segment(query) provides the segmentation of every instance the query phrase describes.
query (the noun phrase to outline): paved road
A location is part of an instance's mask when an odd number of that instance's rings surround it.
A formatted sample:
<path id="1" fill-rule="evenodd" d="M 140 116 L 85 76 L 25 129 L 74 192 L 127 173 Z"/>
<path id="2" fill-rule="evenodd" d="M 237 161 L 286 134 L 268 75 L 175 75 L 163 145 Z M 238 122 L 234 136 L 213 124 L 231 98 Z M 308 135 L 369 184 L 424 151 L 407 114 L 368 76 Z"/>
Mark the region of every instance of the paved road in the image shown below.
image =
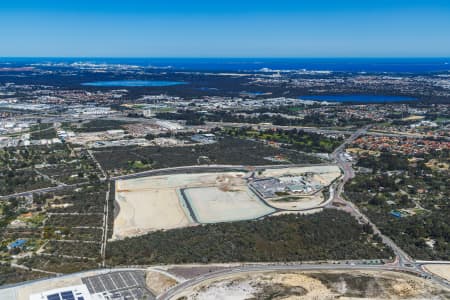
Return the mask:
<path id="1" fill-rule="evenodd" d="M 302 126 L 285 126 L 266 124 L 268 125 L 245 123 L 226 123 L 227 126 L 244 127 L 242 126 L 254 127 L 258 127 L 261 129 L 278 129 L 276 128 L 287 130 L 295 129 L 302 130 L 306 132 L 318 133 L 329 134 L 354 134 L 354 130 L 347 130 L 327 129 L 314 127 Z M 363 134 L 367 135 L 378 136 L 383 136 L 400 137 L 422 139 L 431 137 L 423 134 L 394 132 L 370 131 L 368 130 Z M 212 128 L 219 127 L 223 126 L 224 123 L 212 122 L 205 123 Z M 445 140 L 450 140 L 450 137 L 437 137 Z"/>
<path id="2" fill-rule="evenodd" d="M 398 258 L 398 264 L 402 267 L 409 265 L 414 266 L 413 259 L 399 247 L 389 238 L 383 234 L 381 232 L 374 223 L 371 222 L 368 217 L 361 212 L 353 203 L 345 200 L 342 196 L 344 189 L 344 184 L 355 176 L 351 163 L 343 155 L 346 146 L 355 140 L 360 136 L 365 134 L 370 127 L 371 126 L 365 126 L 354 133 L 342 144 L 333 152 L 331 156 L 344 172 L 344 175 L 340 185 L 339 185 L 335 194 L 335 202 L 346 205 L 348 211 L 358 219 L 365 223 L 369 224 L 372 228 L 375 234 L 377 234 L 381 237 L 383 242 L 392 249 Z"/>
<path id="3" fill-rule="evenodd" d="M 88 149 L 86 150 L 88 154 L 94 162 L 102 174 L 102 177 L 99 179 L 102 181 L 106 180 L 108 177 L 107 173 L 105 171 L 102 167 L 100 163 L 98 161 L 95 156 L 90 149 Z"/>
<path id="4" fill-rule="evenodd" d="M 204 171 L 214 171 L 221 172 L 219 171 L 242 170 L 249 170 L 272 169 L 292 167 L 304 167 L 311 166 L 330 165 L 330 163 L 324 163 L 320 164 L 290 164 L 268 165 L 253 166 L 243 165 L 220 165 L 216 164 L 206 165 L 198 165 L 188 166 L 172 167 L 159 169 L 149 170 L 141 172 L 125 175 L 116 176 L 110 177 L 111 180 L 126 179 L 137 178 L 146 176 L 150 176 L 160 174 L 165 174 L 187 172 L 191 172 L 193 169 L 195 172 Z"/>
<path id="5" fill-rule="evenodd" d="M 346 182 L 355 176 L 354 171 L 352 167 L 352 163 L 347 160 L 343 155 L 346 146 L 355 140 L 360 136 L 366 134 L 370 127 L 366 126 L 353 134 L 340 146 L 333 152 L 331 156 L 338 165 L 340 166 L 344 173 L 343 178 L 338 186 L 332 203 L 338 204 L 341 208 L 352 214 L 358 220 L 371 226 L 373 230 L 373 232 L 381 237 L 383 243 L 392 249 L 396 256 L 395 265 L 401 268 L 407 268 L 408 270 L 412 270 L 419 273 L 425 277 L 430 277 L 435 281 L 448 286 L 448 282 L 422 269 L 421 264 L 416 262 L 391 239 L 382 233 L 378 228 L 366 215 L 362 213 L 356 205 L 342 197 L 342 193 L 344 192 L 344 186 Z M 330 208 L 333 205 L 329 205 Z"/>
<path id="6" fill-rule="evenodd" d="M 408 272 L 421 276 L 421 272 L 398 266 L 378 265 L 348 265 L 326 264 L 261 264 L 259 265 L 241 266 L 217 271 L 204 274 L 188 280 L 179 284 L 167 291 L 157 297 L 158 300 L 165 300 L 176 299 L 184 291 L 211 279 L 218 279 L 230 275 L 248 272 L 280 271 L 290 271 L 329 270 L 373 270 L 380 271 L 382 270 Z"/>
<path id="7" fill-rule="evenodd" d="M 362 135 L 366 134 L 370 126 L 367 126 L 355 132 L 341 145 L 330 155 L 341 168 L 343 172 L 342 178 L 335 189 L 331 191 L 331 202 L 339 203 L 346 206 L 347 210 L 359 220 L 372 226 L 374 233 L 379 234 L 383 242 L 393 250 L 396 256 L 395 262 L 391 264 L 382 266 L 352 265 L 291 265 L 269 265 L 249 266 L 218 271 L 199 276 L 179 284 L 158 297 L 159 300 L 164 300 L 175 299 L 175 296 L 179 294 L 186 289 L 192 287 L 210 279 L 219 278 L 227 275 L 236 274 L 243 272 L 260 271 L 306 270 L 315 270 L 360 269 L 403 271 L 410 272 L 429 279 L 448 288 L 450 287 L 450 283 L 428 272 L 421 267 L 422 264 L 416 262 L 390 239 L 386 236 L 352 203 L 347 201 L 341 197 L 346 182 L 354 177 L 355 175 L 351 162 L 348 161 L 343 154 L 346 146 Z"/>
<path id="8" fill-rule="evenodd" d="M 103 226 L 102 225 L 103 232 L 101 248 L 101 252 L 102 262 L 101 264 L 103 268 L 104 267 L 106 266 L 106 250 L 108 238 L 108 232 L 109 212 L 109 202 L 111 186 L 111 182 L 108 182 L 108 185 L 105 197 L 104 211 Z"/>
<path id="9" fill-rule="evenodd" d="M 431 274 L 421 268 L 424 263 L 434 263 L 432 262 L 416 262 L 410 257 L 390 239 L 382 234 L 379 230 L 354 204 L 347 201 L 341 197 L 346 182 L 354 177 L 354 173 L 351 162 L 347 161 L 343 154 L 346 146 L 357 138 L 362 135 L 367 134 L 369 127 L 367 126 L 351 134 L 347 140 L 333 152 L 331 156 L 337 164 L 341 167 L 343 174 L 341 181 L 337 183 L 335 189 L 331 189 L 331 196 L 329 202 L 342 204 L 352 214 L 358 219 L 371 225 L 375 233 L 379 234 L 385 244 L 389 246 L 393 250 L 397 257 L 396 261 L 392 264 L 382 266 L 352 265 L 296 264 L 283 265 L 267 264 L 252 266 L 237 267 L 210 273 L 191 279 L 176 286 L 158 297 L 158 299 L 170 299 L 175 295 L 179 293 L 186 288 L 193 286 L 209 279 L 242 272 L 259 271 L 304 270 L 366 269 L 402 271 L 408 271 L 419 275 L 450 288 L 449 283 L 441 278 Z M 251 168 L 256 169 L 289 167 L 312 166 L 311 164 L 308 165 L 269 165 L 252 167 L 241 165 L 219 165 L 187 166 L 145 171 L 138 173 L 108 178 L 112 180 L 134 178 L 164 173 L 181 172 L 191 171 L 195 168 L 195 171 L 227 170 L 240 169 L 246 170 Z M 66 188 L 76 187 L 85 184 L 85 183 L 71 185 L 51 187 L 0 197 L 0 199 L 12 197 L 26 196 L 34 193 L 43 193 L 50 192 Z M 325 131 L 312 128 L 307 130 L 318 132 L 323 132 Z M 325 206 L 331 206 L 327 203 L 322 204 Z M 106 242 L 102 240 L 103 244 Z"/>
<path id="10" fill-rule="evenodd" d="M 33 194 L 42 194 L 66 189 L 73 188 L 85 185 L 89 183 L 90 182 L 82 182 L 84 183 L 80 183 L 69 185 L 61 185 L 57 186 L 38 189 L 22 192 L 17 193 L 3 196 L 0 196 L 0 200 L 18 197 L 24 197 L 29 196 Z"/>

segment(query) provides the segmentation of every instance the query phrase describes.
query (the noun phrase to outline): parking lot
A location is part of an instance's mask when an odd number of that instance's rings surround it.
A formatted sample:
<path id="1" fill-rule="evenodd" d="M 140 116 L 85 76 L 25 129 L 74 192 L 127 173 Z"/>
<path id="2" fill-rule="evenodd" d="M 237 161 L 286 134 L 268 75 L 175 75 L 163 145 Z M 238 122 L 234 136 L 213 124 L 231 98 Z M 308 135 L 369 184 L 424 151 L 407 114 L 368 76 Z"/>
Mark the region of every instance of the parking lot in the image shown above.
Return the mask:
<path id="1" fill-rule="evenodd" d="M 107 299 L 124 299 L 128 300 L 135 299 L 155 299 L 155 296 L 146 288 L 145 279 L 145 273 L 142 271 L 118 271 L 99 275 L 82 278 L 82 282 L 86 285 L 90 293 L 95 294 L 101 293 Z"/>

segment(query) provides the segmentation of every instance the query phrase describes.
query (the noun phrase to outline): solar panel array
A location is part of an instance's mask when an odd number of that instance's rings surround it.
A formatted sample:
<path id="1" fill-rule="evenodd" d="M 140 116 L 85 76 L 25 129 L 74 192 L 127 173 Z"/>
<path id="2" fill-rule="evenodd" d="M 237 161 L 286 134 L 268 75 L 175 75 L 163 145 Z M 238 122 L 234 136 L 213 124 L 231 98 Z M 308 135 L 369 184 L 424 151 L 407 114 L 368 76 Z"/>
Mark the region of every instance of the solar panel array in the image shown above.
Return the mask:
<path id="1" fill-rule="evenodd" d="M 60 295 L 58 294 L 52 294 L 47 296 L 47 300 L 61 300 Z"/>
<path id="2" fill-rule="evenodd" d="M 77 296 L 76 299 L 72 291 L 63 291 L 63 292 L 52 294 L 47 296 L 47 300 L 84 300 L 84 297 L 82 296 Z"/>

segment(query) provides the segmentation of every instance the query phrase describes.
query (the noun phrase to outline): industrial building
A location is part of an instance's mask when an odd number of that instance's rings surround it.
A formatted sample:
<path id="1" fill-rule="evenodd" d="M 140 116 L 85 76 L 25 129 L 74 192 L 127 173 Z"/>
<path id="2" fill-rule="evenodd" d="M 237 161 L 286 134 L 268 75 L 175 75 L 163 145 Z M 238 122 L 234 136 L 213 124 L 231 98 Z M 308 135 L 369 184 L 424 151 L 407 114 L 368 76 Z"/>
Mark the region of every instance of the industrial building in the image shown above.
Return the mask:
<path id="1" fill-rule="evenodd" d="M 317 182 L 313 181 L 311 176 L 307 175 L 295 176 L 285 176 L 277 178 L 271 178 L 257 179 L 250 183 L 250 186 L 254 188 L 257 192 L 265 198 L 274 198 L 279 196 L 285 193 L 292 194 L 302 194 L 307 195 L 319 191 L 323 186 Z"/>
<path id="2" fill-rule="evenodd" d="M 81 284 L 39 292 L 30 295 L 29 300 L 132 300 L 136 299 L 143 300 L 154 300 L 155 296 L 147 289 L 145 282 L 145 272 L 140 270 L 124 270 L 95 275 L 81 278 Z"/>
<path id="3" fill-rule="evenodd" d="M 29 299 L 32 300 L 93 300 L 97 299 L 92 297 L 88 290 L 87 286 L 84 284 L 82 285 L 72 286 L 68 287 L 50 290 L 40 293 L 32 294 Z"/>

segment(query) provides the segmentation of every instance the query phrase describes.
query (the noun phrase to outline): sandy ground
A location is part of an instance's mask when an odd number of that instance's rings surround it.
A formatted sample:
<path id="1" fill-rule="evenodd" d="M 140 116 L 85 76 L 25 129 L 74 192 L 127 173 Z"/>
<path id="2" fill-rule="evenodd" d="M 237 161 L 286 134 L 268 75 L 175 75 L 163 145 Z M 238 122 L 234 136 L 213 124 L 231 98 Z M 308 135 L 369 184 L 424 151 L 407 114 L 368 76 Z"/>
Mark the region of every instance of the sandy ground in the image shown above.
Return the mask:
<path id="1" fill-rule="evenodd" d="M 225 222 L 255 219 L 276 211 L 262 202 L 247 186 L 240 186 L 230 190 L 224 191 L 218 187 L 191 188 L 184 191 L 194 211 L 197 218 L 200 223 L 210 223 Z"/>
<path id="2" fill-rule="evenodd" d="M 193 209 L 197 219 L 201 223 L 212 223 L 254 219 L 274 212 L 273 208 L 269 207 L 261 201 L 248 189 L 245 172 L 223 172 L 220 173 L 180 174 L 160 176 L 156 176 L 116 181 L 116 202 L 119 208 L 114 225 L 113 239 L 120 239 L 130 236 L 139 235 L 154 231 L 185 227 L 195 225 L 188 210 L 187 204 L 180 194 L 180 190 L 183 189 Z M 341 174 L 338 167 L 334 165 L 328 166 L 320 166 L 296 168 L 269 169 L 263 172 L 262 177 L 294 175 L 315 172 L 314 180 L 324 186 L 328 185 Z M 320 192 L 308 198 L 293 202 L 272 202 L 273 206 L 283 209 L 305 209 L 319 205 L 324 200 Z"/>
<path id="3" fill-rule="evenodd" d="M 146 283 L 147 287 L 151 290 L 154 295 L 158 295 L 164 292 L 176 284 L 178 284 L 176 280 L 161 273 L 156 271 L 147 271 L 146 274 Z"/>
<path id="4" fill-rule="evenodd" d="M 132 189 L 124 191 L 120 181 L 116 183 L 116 201 L 119 206 L 119 213 L 115 220 L 113 235 L 113 239 L 118 239 L 133 235 L 137 235 L 161 229 L 170 229 L 189 226 L 191 223 L 184 210 L 175 189 L 168 189 L 148 188 L 144 190 Z"/>
<path id="5" fill-rule="evenodd" d="M 117 181 L 120 185 L 121 190 L 143 191 L 150 189 L 154 189 L 190 187 L 219 184 L 223 182 L 227 182 L 231 184 L 245 184 L 245 180 L 243 178 L 246 174 L 243 172 L 228 172 L 224 173 L 209 173 L 187 174 L 180 174 L 157 176 L 153 176 Z"/>
<path id="6" fill-rule="evenodd" d="M 445 279 L 450 282 L 450 264 L 427 264 L 429 265 L 424 265 L 425 268 L 432 273 Z"/>
<path id="7" fill-rule="evenodd" d="M 278 208 L 286 210 L 298 210 L 307 209 L 319 206 L 324 200 L 324 198 L 322 192 L 320 192 L 311 196 L 307 196 L 299 198 L 295 201 L 279 201 L 281 200 L 276 201 L 268 199 L 266 201 L 271 205 Z M 285 196 L 288 197 L 293 197 L 291 196 Z"/>
<path id="8" fill-rule="evenodd" d="M 244 177 L 245 173 L 241 172 L 229 172 L 223 173 L 181 174 L 162 176 L 155 176 L 125 180 L 120 180 L 116 181 L 116 201 L 119 207 L 119 211 L 114 222 L 114 226 L 113 239 L 120 239 L 129 236 L 133 236 L 147 233 L 152 231 L 178 228 L 193 225 L 195 224 L 191 219 L 185 201 L 179 197 L 179 190 L 183 188 L 201 187 L 208 186 L 215 186 L 223 190 L 234 189 L 235 186 L 241 186 L 246 184 Z"/>
<path id="9" fill-rule="evenodd" d="M 270 272 L 248 273 L 228 276 L 221 279 L 216 279 L 205 282 L 184 292 L 176 297 L 184 296 L 189 300 L 195 300 L 218 299 L 222 300 L 265 299 L 295 300 L 308 299 L 448 299 L 450 292 L 428 282 L 418 277 L 402 273 L 383 271 L 359 271 L 353 270 L 349 272 L 342 271 L 302 272 Z"/>
<path id="10" fill-rule="evenodd" d="M 226 281 L 222 282 L 218 282 L 214 283 L 206 289 L 200 291 L 191 297 L 188 297 L 188 299 L 203 300 L 210 300 L 214 299 L 219 300 L 227 300 L 248 299 L 252 299 L 252 297 L 256 291 L 256 290 L 250 283 L 245 281 L 241 282 L 229 282 Z"/>

